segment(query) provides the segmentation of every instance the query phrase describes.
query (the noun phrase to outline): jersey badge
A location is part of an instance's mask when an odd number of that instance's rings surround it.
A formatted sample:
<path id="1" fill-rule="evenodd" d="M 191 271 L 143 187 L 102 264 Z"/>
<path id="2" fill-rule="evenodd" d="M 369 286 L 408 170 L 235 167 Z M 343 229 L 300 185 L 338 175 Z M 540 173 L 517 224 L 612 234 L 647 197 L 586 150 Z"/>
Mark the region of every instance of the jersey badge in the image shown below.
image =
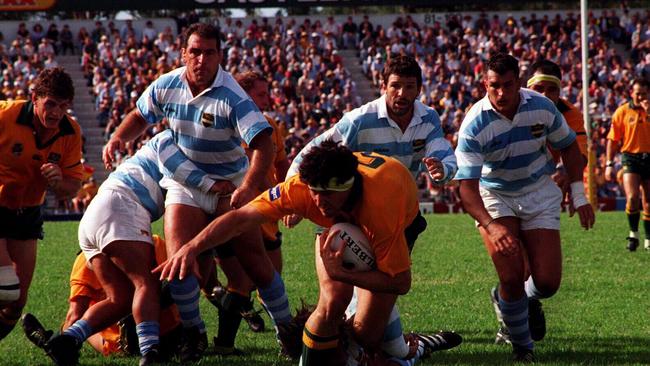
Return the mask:
<path id="1" fill-rule="evenodd" d="M 203 112 L 201 116 L 201 124 L 206 128 L 214 125 L 215 116 L 212 114 L 205 112 Z"/>
<path id="2" fill-rule="evenodd" d="M 269 189 L 269 197 L 270 201 L 273 201 L 279 198 L 280 198 L 281 194 L 280 188 L 279 186 L 275 186 L 275 187 Z"/>
<path id="3" fill-rule="evenodd" d="M 545 127 L 544 126 L 543 124 L 537 124 L 530 126 L 530 130 L 533 137 L 538 138 L 542 136 L 543 136 Z"/>
<path id="4" fill-rule="evenodd" d="M 412 147 L 414 152 L 418 152 L 422 150 L 426 145 L 426 141 L 423 139 L 417 139 L 412 141 Z"/>

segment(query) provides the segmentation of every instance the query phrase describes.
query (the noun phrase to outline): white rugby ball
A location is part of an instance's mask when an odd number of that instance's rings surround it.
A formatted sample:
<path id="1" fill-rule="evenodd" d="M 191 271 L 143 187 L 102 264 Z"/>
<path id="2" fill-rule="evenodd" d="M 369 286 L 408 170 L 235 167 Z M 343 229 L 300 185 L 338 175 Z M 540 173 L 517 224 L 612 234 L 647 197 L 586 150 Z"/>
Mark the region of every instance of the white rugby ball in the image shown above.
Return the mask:
<path id="1" fill-rule="evenodd" d="M 334 250 L 338 250 L 345 244 L 345 248 L 343 254 L 343 267 L 351 271 L 360 272 L 372 270 L 376 268 L 375 256 L 373 252 L 368 239 L 359 227 L 349 223 L 339 223 L 332 226 L 329 231 L 330 248 Z"/>

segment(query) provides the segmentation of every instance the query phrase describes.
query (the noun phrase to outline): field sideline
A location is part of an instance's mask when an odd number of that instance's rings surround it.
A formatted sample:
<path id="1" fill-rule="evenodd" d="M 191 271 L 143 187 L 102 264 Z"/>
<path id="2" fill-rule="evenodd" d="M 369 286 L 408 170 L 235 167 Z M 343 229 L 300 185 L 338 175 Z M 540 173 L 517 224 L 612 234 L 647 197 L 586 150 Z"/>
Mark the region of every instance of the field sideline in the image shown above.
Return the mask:
<path id="1" fill-rule="evenodd" d="M 554 298 L 543 302 L 548 324 L 547 338 L 536 345 L 537 364 L 556 365 L 585 364 L 650 364 L 650 298 L 648 288 L 650 254 L 641 249 L 636 254 L 625 251 L 626 220 L 623 212 L 598 213 L 596 227 L 591 233 L 580 230 L 577 218 L 562 217 L 562 238 L 564 245 L 564 279 L 560 291 Z M 495 284 L 496 274 L 468 215 L 428 215 L 429 229 L 418 239 L 413 256 L 413 284 L 410 293 L 399 301 L 405 329 L 431 333 L 440 329 L 455 330 L 463 335 L 465 342 L 457 349 L 435 355 L 421 364 L 487 365 L 510 364 L 510 347 L 493 345 L 496 323 L 487 291 Z M 77 250 L 77 221 L 45 224 L 46 239 L 39 244 L 38 263 L 26 311 L 33 312 L 49 327 L 58 327 L 65 316 L 67 305 L 69 271 Z M 301 297 L 312 303 L 316 301 L 317 287 L 313 265 L 312 225 L 303 223 L 295 230 L 286 231 L 284 236 L 285 270 L 284 276 L 293 308 L 298 307 Z M 247 353 L 245 357 L 222 359 L 210 353 L 200 364 L 245 365 L 290 365 L 277 357 L 277 347 L 271 330 L 256 335 L 243 326 L 236 345 Z M 51 363 L 44 353 L 32 346 L 18 327 L 0 344 L 0 365 L 47 365 Z M 136 365 L 137 359 L 115 358 L 105 359 L 85 345 L 80 360 L 80 365 Z M 216 311 L 207 301 L 202 300 L 201 308 L 208 325 L 210 340 L 216 331 Z M 162 232 L 159 221 L 153 232 Z"/>

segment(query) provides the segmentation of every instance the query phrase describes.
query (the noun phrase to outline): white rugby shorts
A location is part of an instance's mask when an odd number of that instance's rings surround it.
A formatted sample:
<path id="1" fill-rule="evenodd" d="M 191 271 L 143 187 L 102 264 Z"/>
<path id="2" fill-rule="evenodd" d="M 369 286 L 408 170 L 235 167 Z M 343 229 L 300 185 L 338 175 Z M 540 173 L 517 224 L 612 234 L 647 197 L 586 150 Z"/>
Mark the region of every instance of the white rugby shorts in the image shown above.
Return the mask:
<path id="1" fill-rule="evenodd" d="M 502 217 L 513 216 L 520 219 L 520 226 L 521 230 L 545 229 L 560 230 L 560 215 L 562 198 L 562 191 L 549 177 L 547 182 L 534 191 L 517 196 L 508 196 L 480 187 L 480 193 L 485 207 L 488 212 L 494 219 Z"/>
<path id="2" fill-rule="evenodd" d="M 108 244 L 117 241 L 134 241 L 148 243 L 153 245 L 151 230 L 151 217 L 149 213 L 137 200 L 131 190 L 117 186 L 106 189 L 101 189 L 91 202 L 79 223 L 78 237 L 80 246 L 88 262 L 93 257 L 101 253 Z"/>
<path id="3" fill-rule="evenodd" d="M 197 189 L 186 187 L 175 181 L 164 176 L 160 183 L 161 187 L 167 190 L 165 201 L 165 207 L 174 204 L 181 204 L 199 208 L 208 214 L 215 214 L 220 197 L 225 197 L 222 195 L 211 193 L 206 193 Z"/>

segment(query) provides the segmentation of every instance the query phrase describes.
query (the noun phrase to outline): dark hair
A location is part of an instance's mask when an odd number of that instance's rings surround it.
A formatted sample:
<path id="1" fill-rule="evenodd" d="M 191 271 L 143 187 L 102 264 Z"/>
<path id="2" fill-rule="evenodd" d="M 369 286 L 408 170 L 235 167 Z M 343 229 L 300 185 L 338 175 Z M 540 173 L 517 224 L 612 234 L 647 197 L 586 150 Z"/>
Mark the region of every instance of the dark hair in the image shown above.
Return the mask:
<path id="1" fill-rule="evenodd" d="M 633 87 L 634 85 L 638 85 L 641 87 L 649 88 L 649 84 L 648 81 L 642 78 L 636 78 L 631 82 L 630 86 Z"/>
<path id="2" fill-rule="evenodd" d="M 502 53 L 498 53 L 489 58 L 487 65 L 487 69 L 495 72 L 500 75 L 503 75 L 510 71 L 514 72 L 515 77 L 519 78 L 519 71 L 518 60 L 514 57 L 508 54 Z"/>
<path id="3" fill-rule="evenodd" d="M 313 146 L 304 156 L 299 168 L 300 178 L 302 182 L 311 186 L 319 186 L 323 187 L 327 186 L 331 179 L 335 177 L 338 184 L 343 183 L 350 179 L 357 172 L 358 160 L 349 148 L 328 138 L 319 146 Z"/>
<path id="4" fill-rule="evenodd" d="M 194 23 L 185 30 L 182 35 L 183 47 L 187 49 L 189 39 L 191 35 L 195 34 L 201 38 L 208 39 L 215 39 L 217 44 L 217 49 L 221 49 L 221 44 L 220 33 L 218 29 L 214 26 L 209 24 L 203 23 Z"/>
<path id="5" fill-rule="evenodd" d="M 404 77 L 415 77 L 416 79 L 418 88 L 422 87 L 422 72 L 420 66 L 414 58 L 409 56 L 396 56 L 389 60 L 384 67 L 382 75 L 384 84 L 387 83 L 389 78 L 392 74 Z"/>
<path id="6" fill-rule="evenodd" d="M 235 76 L 237 83 L 248 93 L 253 87 L 255 82 L 259 80 L 260 81 L 267 82 L 263 75 L 258 72 L 254 71 L 245 71 L 247 72 L 240 73 Z"/>
<path id="7" fill-rule="evenodd" d="M 33 94 L 37 97 L 46 97 L 48 96 L 72 101 L 74 97 L 74 86 L 71 77 L 60 67 L 55 67 L 53 68 L 45 69 L 41 71 L 35 81 L 33 89 Z"/>
<path id="8" fill-rule="evenodd" d="M 560 67 L 555 63 L 549 60 L 544 59 L 534 63 L 531 67 L 533 73 L 539 72 L 546 75 L 550 75 L 555 76 L 559 79 L 562 79 L 562 72 Z"/>

